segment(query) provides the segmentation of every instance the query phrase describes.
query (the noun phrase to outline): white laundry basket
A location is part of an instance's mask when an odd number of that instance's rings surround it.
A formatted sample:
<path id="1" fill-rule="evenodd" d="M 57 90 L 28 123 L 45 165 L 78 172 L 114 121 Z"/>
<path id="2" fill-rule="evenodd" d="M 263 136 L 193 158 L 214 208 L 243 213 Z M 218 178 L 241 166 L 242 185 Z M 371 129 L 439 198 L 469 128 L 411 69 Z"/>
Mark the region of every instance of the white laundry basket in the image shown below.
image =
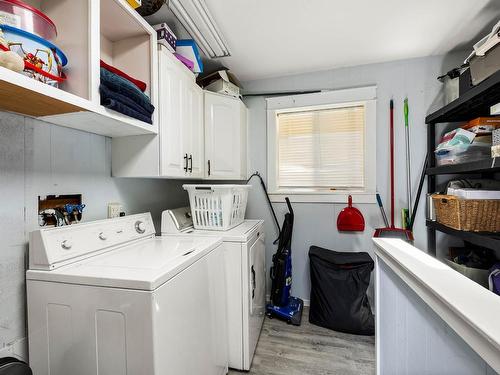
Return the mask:
<path id="1" fill-rule="evenodd" d="M 244 219 L 247 202 L 249 185 L 188 185 L 183 185 L 184 189 L 188 191 L 193 222 L 195 229 L 218 230 L 228 230 L 240 224 Z"/>

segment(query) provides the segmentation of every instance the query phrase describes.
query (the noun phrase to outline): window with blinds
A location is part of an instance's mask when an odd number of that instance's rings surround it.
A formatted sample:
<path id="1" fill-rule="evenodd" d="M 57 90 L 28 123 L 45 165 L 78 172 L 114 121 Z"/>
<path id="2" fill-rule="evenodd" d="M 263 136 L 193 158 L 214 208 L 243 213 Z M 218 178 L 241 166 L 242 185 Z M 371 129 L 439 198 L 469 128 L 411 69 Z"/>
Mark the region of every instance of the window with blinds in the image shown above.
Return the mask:
<path id="1" fill-rule="evenodd" d="M 290 188 L 321 189 L 365 189 L 364 173 L 365 157 L 364 153 L 365 135 L 365 109 L 363 105 L 303 111 L 277 113 L 277 152 L 278 156 L 277 167 L 277 187 L 284 189 Z"/>

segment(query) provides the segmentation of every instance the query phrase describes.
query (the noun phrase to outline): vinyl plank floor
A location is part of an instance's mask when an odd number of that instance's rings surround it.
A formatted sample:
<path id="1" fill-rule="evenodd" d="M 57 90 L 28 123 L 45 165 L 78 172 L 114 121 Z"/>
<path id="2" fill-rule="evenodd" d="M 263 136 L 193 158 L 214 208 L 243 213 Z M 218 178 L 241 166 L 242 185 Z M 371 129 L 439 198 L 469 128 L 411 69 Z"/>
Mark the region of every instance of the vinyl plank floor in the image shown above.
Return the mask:
<path id="1" fill-rule="evenodd" d="M 336 332 L 313 325 L 308 322 L 308 310 L 305 308 L 301 327 L 296 327 L 276 319 L 270 319 L 266 317 L 251 368 L 248 374 L 257 375 L 367 375 L 375 374 L 375 356 L 374 337 L 352 335 Z M 243 373 L 230 369 L 229 375 L 237 375 Z"/>

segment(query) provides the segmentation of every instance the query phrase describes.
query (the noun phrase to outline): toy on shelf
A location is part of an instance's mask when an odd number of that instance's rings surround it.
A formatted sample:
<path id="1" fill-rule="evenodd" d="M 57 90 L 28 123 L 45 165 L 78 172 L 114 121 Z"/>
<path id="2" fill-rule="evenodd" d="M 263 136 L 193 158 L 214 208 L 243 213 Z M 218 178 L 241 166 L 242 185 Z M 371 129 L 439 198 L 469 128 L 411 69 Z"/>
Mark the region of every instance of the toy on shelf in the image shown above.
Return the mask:
<path id="1" fill-rule="evenodd" d="M 67 58 L 60 49 L 50 42 L 36 35 L 14 27 L 5 25 L 0 25 L 0 49 L 4 51 L 11 51 L 16 53 L 24 59 L 24 74 L 32 78 L 47 84 L 57 87 L 59 83 L 66 79 L 62 69 L 67 63 Z"/>

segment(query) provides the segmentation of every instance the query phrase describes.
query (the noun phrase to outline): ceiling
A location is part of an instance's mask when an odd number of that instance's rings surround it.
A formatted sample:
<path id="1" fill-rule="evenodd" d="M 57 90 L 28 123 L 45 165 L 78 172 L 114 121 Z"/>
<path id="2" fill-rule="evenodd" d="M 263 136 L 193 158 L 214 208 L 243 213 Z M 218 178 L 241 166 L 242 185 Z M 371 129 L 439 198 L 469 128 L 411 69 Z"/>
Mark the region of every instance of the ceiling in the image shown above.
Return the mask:
<path id="1" fill-rule="evenodd" d="M 245 81 L 334 68 L 441 54 L 464 47 L 469 48 L 481 35 L 486 34 L 500 16 L 500 0 L 291 0 L 205 0 L 230 49 L 232 56 L 219 59 L 219 63 L 230 68 L 240 80 Z"/>

